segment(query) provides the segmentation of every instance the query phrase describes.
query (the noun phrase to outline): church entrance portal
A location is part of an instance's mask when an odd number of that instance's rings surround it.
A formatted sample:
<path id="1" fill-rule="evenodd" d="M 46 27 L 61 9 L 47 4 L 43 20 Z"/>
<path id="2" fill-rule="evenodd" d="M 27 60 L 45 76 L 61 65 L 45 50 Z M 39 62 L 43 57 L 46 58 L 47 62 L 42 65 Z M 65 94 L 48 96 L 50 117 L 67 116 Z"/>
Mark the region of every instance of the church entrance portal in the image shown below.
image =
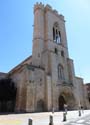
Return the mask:
<path id="1" fill-rule="evenodd" d="M 61 96 L 63 95 L 59 96 L 58 102 L 59 106 L 59 110 L 62 110 L 60 111 L 64 110 L 64 104 L 66 104 L 66 102 L 63 96 Z"/>
<path id="2" fill-rule="evenodd" d="M 37 112 L 43 112 L 44 110 L 44 101 L 43 100 L 39 100 L 37 103 Z"/>

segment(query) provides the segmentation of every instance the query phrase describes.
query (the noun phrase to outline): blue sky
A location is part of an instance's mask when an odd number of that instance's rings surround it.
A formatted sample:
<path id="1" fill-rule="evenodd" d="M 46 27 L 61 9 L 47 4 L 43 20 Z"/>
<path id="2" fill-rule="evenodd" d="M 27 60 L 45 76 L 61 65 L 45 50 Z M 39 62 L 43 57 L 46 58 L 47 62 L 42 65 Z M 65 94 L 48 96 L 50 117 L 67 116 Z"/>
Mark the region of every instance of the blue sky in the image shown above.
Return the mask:
<path id="1" fill-rule="evenodd" d="M 67 40 L 68 40 L 69 56 L 74 60 L 75 72 L 76 76 L 79 76 L 84 78 L 84 82 L 90 82 L 90 55 L 89 57 L 90 51 L 90 0 L 0 0 L 0 72 L 7 72 L 11 70 L 14 67 L 21 62 L 30 55 L 32 54 L 32 43 L 33 29 L 32 24 L 33 26 L 33 7 L 36 2 L 41 2 L 45 4 L 49 4 L 55 9 L 59 11 L 59 13 L 64 15 L 65 17 L 66 22 Z"/>

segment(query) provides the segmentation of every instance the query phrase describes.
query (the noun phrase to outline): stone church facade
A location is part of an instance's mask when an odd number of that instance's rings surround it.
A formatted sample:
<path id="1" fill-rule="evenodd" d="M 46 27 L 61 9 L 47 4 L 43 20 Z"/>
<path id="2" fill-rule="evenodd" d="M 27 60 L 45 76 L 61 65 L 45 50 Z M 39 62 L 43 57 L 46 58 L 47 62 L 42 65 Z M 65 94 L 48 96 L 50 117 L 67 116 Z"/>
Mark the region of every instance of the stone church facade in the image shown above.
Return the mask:
<path id="1" fill-rule="evenodd" d="M 83 79 L 75 76 L 75 74 L 73 60 L 69 58 L 67 40 L 65 25 L 65 20 L 63 15 L 59 15 L 57 11 L 52 9 L 51 6 L 47 5 L 45 6 L 41 3 L 36 3 L 34 7 L 34 24 L 33 43 L 33 47 L 32 56 L 29 57 L 20 64 L 10 71 L 9 73 L 5 74 L 5 78 L 7 76 L 11 78 L 14 82 L 17 89 L 15 107 L 15 111 L 19 111 L 19 112 L 23 111 L 28 112 L 52 111 L 53 107 L 55 111 L 63 110 L 64 106 L 64 104 L 68 104 L 68 109 L 72 110 L 73 109 L 78 109 L 78 106 L 81 105 L 85 108 L 88 108 L 88 105 L 87 96 L 85 92 L 83 81 Z"/>

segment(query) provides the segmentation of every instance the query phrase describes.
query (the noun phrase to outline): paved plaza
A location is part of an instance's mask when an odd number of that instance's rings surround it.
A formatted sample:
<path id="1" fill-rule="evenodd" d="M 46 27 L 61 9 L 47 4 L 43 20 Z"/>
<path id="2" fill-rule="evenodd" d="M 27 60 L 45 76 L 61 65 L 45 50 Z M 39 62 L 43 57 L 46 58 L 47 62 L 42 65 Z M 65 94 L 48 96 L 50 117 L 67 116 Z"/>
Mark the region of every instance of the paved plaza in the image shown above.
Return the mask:
<path id="1" fill-rule="evenodd" d="M 68 111 L 67 115 L 66 119 L 67 117 L 67 121 L 63 122 L 63 112 L 56 112 L 53 114 L 51 112 L 39 113 L 34 113 L 20 114 L 16 114 L 8 115 L 10 114 L 6 115 L 0 115 L 0 125 L 28 125 L 29 118 L 30 119 L 34 120 L 33 121 L 33 123 L 31 124 L 36 125 L 49 125 L 49 119 L 50 115 L 53 115 L 53 120 L 54 125 L 90 125 L 90 110 L 85 110 L 83 114 L 83 111 L 81 114 L 83 115 L 79 116 L 79 112 L 77 111 Z"/>
<path id="2" fill-rule="evenodd" d="M 82 117 L 78 119 L 69 121 L 66 125 L 90 125 L 90 115 L 86 115 L 85 117 Z"/>

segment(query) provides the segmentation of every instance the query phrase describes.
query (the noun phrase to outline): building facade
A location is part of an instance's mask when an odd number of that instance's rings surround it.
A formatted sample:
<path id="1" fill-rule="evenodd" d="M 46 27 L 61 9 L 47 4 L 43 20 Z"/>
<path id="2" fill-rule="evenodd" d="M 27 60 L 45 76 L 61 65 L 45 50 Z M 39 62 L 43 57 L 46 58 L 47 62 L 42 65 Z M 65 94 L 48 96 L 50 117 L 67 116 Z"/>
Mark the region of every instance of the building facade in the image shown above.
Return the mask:
<path id="1" fill-rule="evenodd" d="M 85 86 L 87 94 L 87 97 L 90 105 L 90 83 L 86 83 Z"/>
<path id="2" fill-rule="evenodd" d="M 69 56 L 68 49 L 66 32 L 65 25 L 65 20 L 63 15 L 59 15 L 57 11 L 52 9 L 50 5 L 45 6 L 41 3 L 36 3 L 34 7 L 34 22 L 33 43 L 33 47 L 32 56 L 29 57 L 20 64 L 13 69 L 8 73 L 7 72 L 7 77 L 11 78 L 14 82 L 17 89 L 16 96 L 15 109 L 13 110 L 17 111 L 22 112 L 20 111 L 31 112 L 50 111 L 53 109 L 56 111 L 63 110 L 64 108 L 64 104 L 68 104 L 68 109 L 72 110 L 73 109 L 78 109 L 78 106 L 81 105 L 85 108 L 88 108 L 87 100 L 86 95 L 84 92 L 84 88 L 83 79 L 75 76 L 74 66 L 73 61 Z"/>

